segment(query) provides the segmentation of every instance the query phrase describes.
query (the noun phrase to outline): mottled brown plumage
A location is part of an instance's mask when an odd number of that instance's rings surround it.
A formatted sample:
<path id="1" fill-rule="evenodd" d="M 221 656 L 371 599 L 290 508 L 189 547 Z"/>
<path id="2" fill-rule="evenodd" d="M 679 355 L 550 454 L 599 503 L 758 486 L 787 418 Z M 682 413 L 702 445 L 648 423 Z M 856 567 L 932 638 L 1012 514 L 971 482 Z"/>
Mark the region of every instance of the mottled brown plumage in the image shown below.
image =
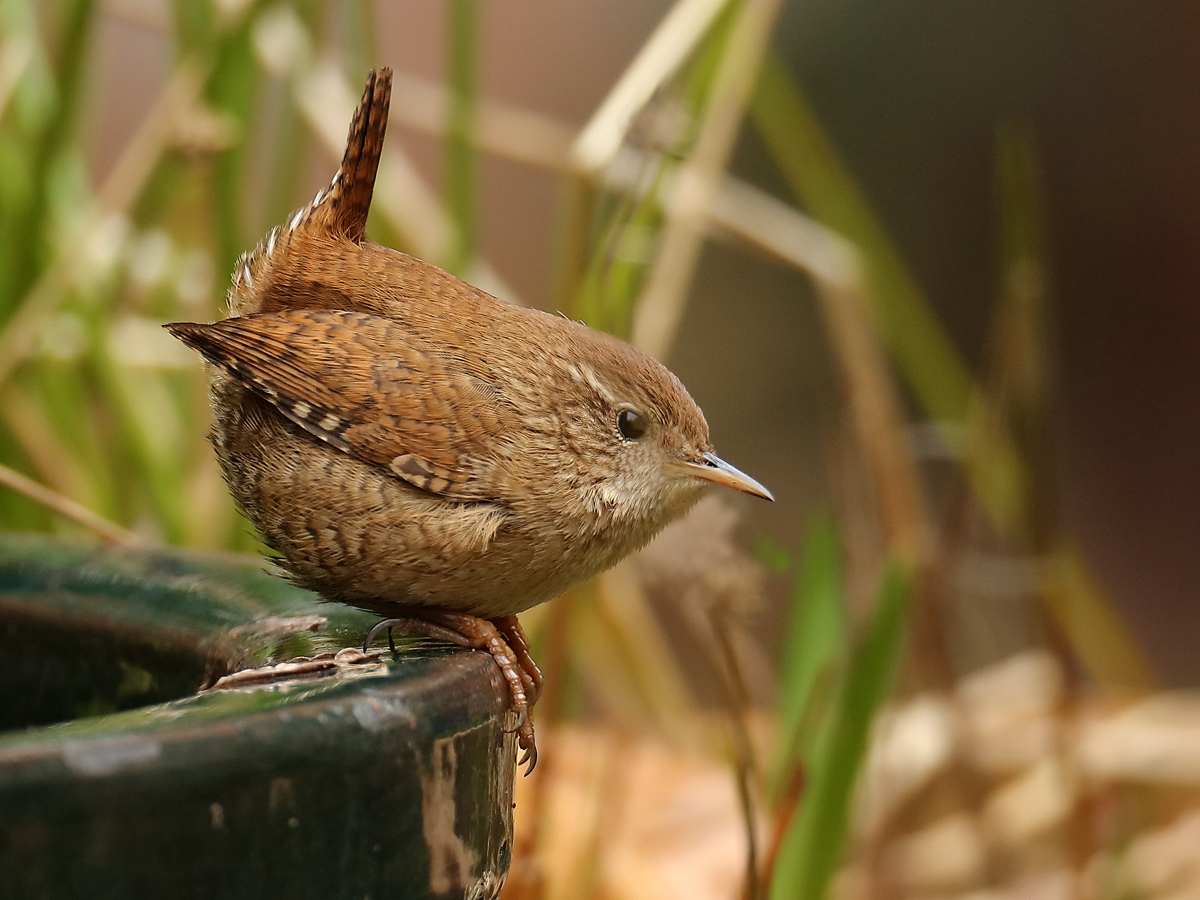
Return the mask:
<path id="1" fill-rule="evenodd" d="M 420 631 L 493 651 L 512 687 L 514 708 L 522 715 L 522 745 L 532 752 L 532 731 L 524 708 L 541 684 L 514 615 L 613 565 L 693 504 L 708 483 L 718 482 L 764 496 L 766 490 L 713 455 L 704 416 L 680 383 L 664 366 L 628 345 L 561 317 L 508 305 L 424 262 L 368 241 L 364 231 L 386 125 L 391 72 L 372 73 L 351 127 L 345 157 L 331 185 L 236 264 L 229 298 L 230 318 L 212 325 L 178 323 L 167 327 L 213 365 L 214 446 L 235 499 L 296 582 L 327 597 L 390 617 L 406 632 Z"/>

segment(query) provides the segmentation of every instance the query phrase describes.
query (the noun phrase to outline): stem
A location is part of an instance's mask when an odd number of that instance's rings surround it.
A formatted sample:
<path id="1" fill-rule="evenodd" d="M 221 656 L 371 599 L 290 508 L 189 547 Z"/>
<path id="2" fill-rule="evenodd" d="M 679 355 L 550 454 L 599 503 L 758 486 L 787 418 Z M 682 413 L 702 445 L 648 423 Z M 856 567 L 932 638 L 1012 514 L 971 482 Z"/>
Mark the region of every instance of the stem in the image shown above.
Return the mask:
<path id="1" fill-rule="evenodd" d="M 128 547 L 145 545 L 146 541 L 142 537 L 111 522 L 71 499 L 27 477 L 0 463 L 0 483 L 60 515 L 95 532 L 107 541 Z"/>
<path id="2" fill-rule="evenodd" d="M 454 226 L 454 244 L 447 268 L 455 275 L 464 277 L 476 254 L 477 230 L 476 190 L 477 168 L 474 140 L 478 86 L 477 74 L 479 9 L 477 0 L 452 0 L 450 15 L 449 80 L 451 92 L 446 148 L 445 202 Z"/>
<path id="3" fill-rule="evenodd" d="M 54 110 L 40 134 L 33 137 L 29 145 L 32 193 L 18 224 L 10 233 L 13 244 L 8 256 L 12 262 L 12 277 L 7 285 L 0 285 L 0 307 L 7 315 L 13 311 L 18 297 L 22 297 L 37 280 L 46 259 L 46 227 L 50 201 L 50 183 L 55 165 L 72 133 L 86 58 L 85 49 L 94 19 L 94 0 L 76 0 L 65 5 L 59 40 L 56 50 L 55 83 L 56 98 Z"/>

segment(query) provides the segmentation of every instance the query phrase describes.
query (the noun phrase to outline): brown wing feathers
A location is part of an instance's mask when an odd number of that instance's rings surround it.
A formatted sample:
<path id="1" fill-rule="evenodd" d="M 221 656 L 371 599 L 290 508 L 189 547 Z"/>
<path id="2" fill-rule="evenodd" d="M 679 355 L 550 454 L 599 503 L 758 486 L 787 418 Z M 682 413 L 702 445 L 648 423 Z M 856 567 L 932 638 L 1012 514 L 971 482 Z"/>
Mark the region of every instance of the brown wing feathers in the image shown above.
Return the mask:
<path id="1" fill-rule="evenodd" d="M 427 491 L 467 499 L 477 496 L 482 487 L 476 481 L 486 436 L 503 431 L 504 409 L 491 386 L 468 374 L 446 370 L 438 359 L 405 346 L 398 325 L 379 317 L 349 312 L 291 311 L 234 318 L 210 325 L 179 323 L 166 326 L 170 332 L 313 435 L 353 456 L 389 469 L 393 474 Z"/>

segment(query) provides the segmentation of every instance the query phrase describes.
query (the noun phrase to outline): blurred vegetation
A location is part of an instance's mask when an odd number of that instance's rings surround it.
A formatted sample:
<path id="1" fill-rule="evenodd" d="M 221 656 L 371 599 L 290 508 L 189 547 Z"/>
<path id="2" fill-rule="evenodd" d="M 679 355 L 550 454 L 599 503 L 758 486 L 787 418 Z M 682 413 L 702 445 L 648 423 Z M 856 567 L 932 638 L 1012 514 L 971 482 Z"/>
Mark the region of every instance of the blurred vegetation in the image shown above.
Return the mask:
<path id="1" fill-rule="evenodd" d="M 958 670 L 944 618 L 956 601 L 947 585 L 975 521 L 1006 554 L 1040 560 L 1027 639 L 1054 647 L 1082 678 L 1101 685 L 1144 688 L 1152 683 L 1148 665 L 1056 519 L 1046 423 L 1051 402 L 1035 141 L 1019 124 L 999 129 L 997 143 L 1001 281 L 988 371 L 971 372 L 767 38 L 779 4 L 765 1 L 689 3 L 702 22 L 676 65 L 664 67 L 616 136 L 620 151 L 593 166 L 570 154 L 555 162 L 561 197 L 553 301 L 572 316 L 628 339 L 660 312 L 659 353 L 670 345 L 703 237 L 711 225 L 812 274 L 846 397 L 845 435 L 832 442 L 839 470 L 861 480 L 865 506 L 837 488 L 838 509 L 811 516 L 802 550 L 773 550 L 775 567 L 793 582 L 778 677 L 775 751 L 770 766 L 760 765 L 748 736 L 738 654 L 722 643 L 730 604 L 712 607 L 711 664 L 722 680 L 731 731 L 723 749 L 737 765 L 748 822 L 760 803 L 775 821 L 772 847 L 756 846 L 746 892 L 751 896 L 821 898 L 839 861 L 853 787 L 874 715 L 894 684 L 947 687 Z M 254 551 L 256 540 L 233 509 L 204 436 L 208 425 L 206 383 L 196 360 L 158 329 L 163 321 L 217 317 L 235 258 L 307 197 L 299 196 L 306 153 L 315 140 L 334 146 L 367 67 L 378 62 L 370 0 L 297 0 L 291 3 L 173 0 L 167 18 L 172 66 L 157 101 L 101 185 L 87 179 L 85 113 L 99 11 L 92 0 L 0 1 L 0 463 L 147 541 Z M 538 715 L 549 723 L 578 712 L 585 685 L 613 692 L 608 708 L 638 709 L 629 718 L 670 728 L 700 707 L 637 587 L 617 572 L 528 617 L 549 681 Z M 412 212 L 375 212 L 371 228 L 378 238 L 464 275 L 479 272 L 476 155 L 487 148 L 478 87 L 478 0 L 450 0 L 443 202 L 423 221 Z M 744 111 L 794 195 L 795 210 L 731 184 L 725 171 Z M 930 422 L 955 469 L 948 514 L 937 516 L 909 440 L 911 425 Z M 78 525 L 18 491 L 2 489 L 0 519 L 6 529 L 78 532 Z M 881 539 L 867 556 L 844 552 L 857 516 L 871 519 Z M 715 219 L 718 201 L 751 197 L 751 217 Z M 853 615 L 847 584 L 854 579 L 871 584 L 869 610 Z M 818 248 L 804 259 L 779 249 L 791 228 Z M 755 230 L 772 216 L 782 223 L 774 235 Z"/>

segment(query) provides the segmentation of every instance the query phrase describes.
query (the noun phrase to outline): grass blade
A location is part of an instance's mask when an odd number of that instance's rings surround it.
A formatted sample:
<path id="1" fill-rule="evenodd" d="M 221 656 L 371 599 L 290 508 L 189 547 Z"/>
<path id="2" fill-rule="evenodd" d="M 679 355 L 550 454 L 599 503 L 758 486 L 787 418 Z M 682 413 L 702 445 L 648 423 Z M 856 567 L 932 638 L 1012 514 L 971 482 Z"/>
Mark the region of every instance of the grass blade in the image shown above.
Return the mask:
<path id="1" fill-rule="evenodd" d="M 218 47 L 215 67 L 208 88 L 208 99 L 214 108 L 226 114 L 236 125 L 236 133 L 239 137 L 232 146 L 218 153 L 213 160 L 213 204 L 218 252 L 217 267 L 220 272 L 231 272 L 237 259 L 250 245 L 245 234 L 243 173 L 246 158 L 251 115 L 257 90 L 257 68 L 248 25 L 245 21 L 231 34 L 224 36 Z"/>
<path id="2" fill-rule="evenodd" d="M 806 530 L 801 569 L 793 587 L 787 627 L 782 650 L 779 692 L 780 734 L 779 749 L 772 776 L 772 794 L 777 797 L 784 788 L 783 780 L 799 761 L 811 755 L 815 726 L 820 717 L 812 713 L 820 684 L 830 684 L 838 664 L 844 659 L 847 639 L 843 555 L 836 523 L 830 512 L 824 511 L 812 517 Z"/>
<path id="3" fill-rule="evenodd" d="M 757 89 L 750 104 L 750 115 L 782 175 L 813 216 L 859 246 L 867 266 L 867 280 L 881 339 L 931 418 L 941 421 L 961 421 L 966 415 L 972 392 L 970 374 L 853 178 L 843 166 L 806 100 L 797 88 L 777 53 L 765 57 Z"/>
<path id="4" fill-rule="evenodd" d="M 449 82 L 451 90 L 446 147 L 444 191 L 446 206 L 454 225 L 454 246 L 447 268 L 451 272 L 464 278 L 475 257 L 478 231 L 476 203 L 477 187 L 477 166 L 474 138 L 478 89 L 477 64 L 479 52 L 478 41 L 479 15 L 478 0 L 452 0 L 450 12 Z"/>
<path id="5" fill-rule="evenodd" d="M 822 900 L 840 858 L 856 777 L 866 750 L 873 717 L 889 693 L 901 649 L 911 587 L 911 575 L 896 564 L 889 564 L 884 570 L 875 609 L 863 640 L 855 649 L 829 721 L 812 760 L 811 772 L 798 816 L 789 825 L 776 860 L 770 892 L 771 900 Z"/>
<path id="6" fill-rule="evenodd" d="M 981 404 L 973 402 L 980 394 L 968 369 L 849 171 L 845 168 L 811 108 L 777 54 L 767 54 L 749 112 L 776 165 L 795 194 L 816 219 L 850 239 L 862 251 L 870 300 L 880 339 L 928 417 L 935 422 L 975 424 Z M 1153 682 L 1149 669 L 1137 663 L 1145 657 L 1114 606 L 1101 591 L 1086 589 L 1090 579 L 1072 578 L 1056 581 L 1051 610 L 1062 622 L 1067 608 L 1071 611 L 1064 625 L 1076 652 L 1101 683 L 1141 687 Z M 1008 535 L 1031 519 L 1028 462 L 1019 453 L 1009 430 L 1000 428 L 977 452 L 964 457 L 964 467 L 972 489 L 998 529 Z M 1092 631 L 1078 625 L 1089 620 L 1102 624 L 1104 648 L 1090 647 Z M 1122 664 L 1093 668 L 1115 650 Z M 1011 222 L 1006 222 L 1005 241 L 1012 244 Z M 1068 556 L 1082 564 L 1078 551 L 1070 549 Z M 1027 253 L 1028 242 L 1015 249 Z"/>
<path id="7" fill-rule="evenodd" d="M 725 172 L 765 55 L 768 51 L 770 35 L 781 5 L 779 0 L 742 0 L 731 29 L 712 85 L 694 147 L 681 170 L 675 198 L 634 315 L 631 342 L 659 359 L 666 358 L 681 320 L 705 235 L 704 215 Z"/>

